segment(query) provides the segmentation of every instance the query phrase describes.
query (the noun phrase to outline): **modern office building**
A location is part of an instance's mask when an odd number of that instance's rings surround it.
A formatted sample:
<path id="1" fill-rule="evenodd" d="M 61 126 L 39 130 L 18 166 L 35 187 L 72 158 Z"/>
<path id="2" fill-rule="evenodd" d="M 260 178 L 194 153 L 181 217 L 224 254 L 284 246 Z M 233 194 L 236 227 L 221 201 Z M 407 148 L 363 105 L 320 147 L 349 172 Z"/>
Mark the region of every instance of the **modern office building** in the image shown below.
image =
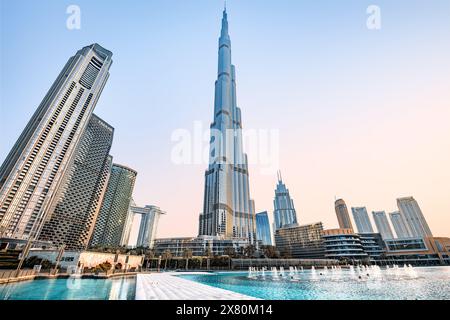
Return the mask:
<path id="1" fill-rule="evenodd" d="M 270 226 L 268 215 L 268 214 L 265 210 L 264 212 L 258 213 L 256 215 L 256 224 L 257 236 L 257 240 L 262 242 L 262 245 L 267 245 L 271 246 L 272 244 L 272 240 Z"/>
<path id="2" fill-rule="evenodd" d="M 371 222 L 370 221 L 369 216 L 365 207 L 353 207 L 352 209 L 353 217 L 359 234 L 360 233 L 374 233 Z"/>
<path id="3" fill-rule="evenodd" d="M 402 215 L 400 211 L 397 211 L 389 213 L 390 219 L 395 231 L 397 238 L 407 238 L 411 237 L 411 236 L 410 232 Z"/>
<path id="4" fill-rule="evenodd" d="M 158 207 L 148 205 L 144 207 L 132 206 L 131 211 L 135 214 L 141 214 L 141 220 L 139 232 L 136 246 L 139 247 L 152 248 L 157 231 L 158 223 L 161 215 L 166 213 Z"/>
<path id="5" fill-rule="evenodd" d="M 350 217 L 345 201 L 343 199 L 339 199 L 335 201 L 335 210 L 340 228 L 343 229 L 353 229 L 352 223 Z"/>
<path id="6" fill-rule="evenodd" d="M 417 266 L 444 265 L 450 265 L 450 238 L 446 237 L 427 237 L 423 238 L 419 237 L 420 238 L 406 238 L 385 240 L 386 246 L 386 257 L 382 262 L 386 264 L 396 264 L 400 265 L 409 264 Z"/>
<path id="7" fill-rule="evenodd" d="M 398 198 L 397 201 L 398 209 L 403 217 L 407 227 L 412 237 L 433 237 L 432 233 L 420 208 L 416 200 L 412 197 Z"/>
<path id="8" fill-rule="evenodd" d="M 274 221 L 275 231 L 281 228 L 297 226 L 298 224 L 297 220 L 297 216 L 293 200 L 290 196 L 289 191 L 285 185 L 282 180 L 281 174 L 279 171 L 278 176 L 278 183 L 275 191 L 274 206 Z"/>
<path id="9" fill-rule="evenodd" d="M 325 256 L 325 250 L 322 237 L 323 228 L 323 224 L 321 222 L 312 224 L 299 226 L 294 226 L 282 228 L 275 231 L 275 245 L 282 257 L 304 259 L 323 259 Z"/>
<path id="10" fill-rule="evenodd" d="M 134 247 L 136 246 L 136 242 L 135 240 L 134 244 L 130 244 L 131 238 L 132 229 L 133 229 L 137 217 L 135 213 L 131 210 L 131 208 L 136 206 L 136 204 L 133 198 L 131 198 L 125 223 L 123 231 L 120 245 L 122 246 L 129 247 Z M 140 225 L 140 218 L 139 220 L 139 227 Z"/>
<path id="11" fill-rule="evenodd" d="M 394 237 L 392 230 L 389 224 L 387 216 L 385 212 L 386 211 L 373 211 L 372 213 L 374 221 L 378 231 L 381 235 L 383 239 L 393 239 Z"/>
<path id="12" fill-rule="evenodd" d="M 221 256 L 226 255 L 230 252 L 234 252 L 237 254 L 242 254 L 245 247 L 249 244 L 247 239 L 225 239 L 220 237 L 210 236 L 201 236 L 197 237 L 173 238 L 155 239 L 153 248 L 155 251 L 156 256 L 161 256 L 164 252 L 169 251 L 174 257 L 183 257 L 186 251 L 190 251 L 194 257 L 201 257 L 209 254 L 213 256 Z"/>
<path id="13" fill-rule="evenodd" d="M 360 233 L 356 235 L 360 237 L 361 244 L 363 248 L 365 253 L 368 255 L 371 262 L 374 262 L 383 258 L 385 251 L 385 245 L 381 234 L 377 233 Z"/>
<path id="14" fill-rule="evenodd" d="M 225 9 L 223 14 L 221 35 L 219 41 L 218 77 L 215 86 L 214 120 L 211 126 L 210 154 L 209 167 L 205 174 L 204 204 L 203 211 L 199 217 L 199 235 L 219 236 L 227 238 L 241 238 L 248 239 L 249 244 L 256 240 L 256 229 L 254 204 L 250 197 L 247 155 L 243 152 L 241 110 L 237 105 L 236 94 L 236 77 L 235 68 L 231 61 L 231 43 L 228 31 L 227 13 Z"/>
<path id="15" fill-rule="evenodd" d="M 106 191 L 90 243 L 90 246 L 118 246 L 122 243 L 124 229 L 126 222 L 137 172 L 127 167 L 117 164 L 113 164 Z"/>
<path id="16" fill-rule="evenodd" d="M 335 259 L 341 261 L 345 261 L 349 263 L 357 263 L 368 260 L 368 254 L 365 252 L 359 235 L 355 234 L 351 228 L 341 229 L 329 229 L 323 231 L 323 237 L 325 252 L 325 258 L 330 259 Z"/>
<path id="17" fill-rule="evenodd" d="M 64 186 L 60 197 L 53 207 L 51 207 L 38 238 L 44 241 L 49 241 L 58 246 L 65 245 L 66 250 L 85 250 L 90 240 L 107 185 L 112 164 L 112 158 L 109 154 L 113 139 L 114 128 L 93 114 L 84 133 L 75 154 L 75 160 L 68 173 L 68 178 Z"/>
<path id="18" fill-rule="evenodd" d="M 109 71 L 112 61 L 112 53 L 96 43 L 83 48 L 70 58 L 35 112 L 0 168 L 0 236 L 22 239 L 34 239 L 40 230 L 51 206 L 60 198 L 58 194 L 65 182 L 65 178 L 73 162 L 75 153 L 82 135 L 109 76 Z"/>

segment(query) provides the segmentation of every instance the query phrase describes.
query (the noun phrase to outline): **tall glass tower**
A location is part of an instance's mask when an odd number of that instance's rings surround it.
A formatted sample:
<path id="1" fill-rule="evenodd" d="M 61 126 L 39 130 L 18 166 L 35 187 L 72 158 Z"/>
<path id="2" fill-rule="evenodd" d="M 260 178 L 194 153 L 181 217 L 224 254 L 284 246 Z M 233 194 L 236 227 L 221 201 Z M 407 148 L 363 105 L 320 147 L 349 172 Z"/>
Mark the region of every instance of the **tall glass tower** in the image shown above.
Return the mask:
<path id="1" fill-rule="evenodd" d="M 231 43 L 228 31 L 228 23 L 226 9 L 223 14 L 221 35 L 219 41 L 218 76 L 215 86 L 214 121 L 211 125 L 211 134 L 209 167 L 205 175 L 204 205 L 203 210 L 199 217 L 199 235 L 219 236 L 226 239 L 233 238 L 247 239 L 252 244 L 255 240 L 256 231 L 254 203 L 250 198 L 247 156 L 243 151 L 241 112 L 237 105 L 236 92 L 236 79 L 235 68 L 231 61 Z"/>
<path id="2" fill-rule="evenodd" d="M 358 231 L 358 233 L 374 233 L 372 225 L 369 216 L 365 207 L 352 207 L 352 211 L 354 220 Z"/>
<path id="3" fill-rule="evenodd" d="M 112 61 L 112 53 L 96 43 L 79 50 L 74 56 L 70 58 L 35 112 L 0 168 L 0 236 L 22 239 L 34 238 L 38 234 L 49 209 L 58 198 L 58 192 L 64 183 L 67 171 L 71 167 L 77 146 L 109 76 L 109 71 Z"/>
<path id="4" fill-rule="evenodd" d="M 139 231 L 136 247 L 152 248 L 156 236 L 159 219 L 162 214 L 166 213 L 159 208 L 155 206 L 148 205 L 144 207 L 131 207 L 131 210 L 136 214 L 141 214 L 142 216 Z"/>
<path id="5" fill-rule="evenodd" d="M 90 243 L 90 246 L 102 245 L 103 246 L 119 246 L 123 241 L 123 234 L 125 230 L 129 208 L 132 198 L 132 194 L 137 172 L 127 167 L 117 164 L 113 164 L 105 195 L 104 196 L 102 204 L 94 229 Z"/>
<path id="6" fill-rule="evenodd" d="M 390 219 L 395 231 L 397 238 L 407 238 L 411 237 L 410 231 L 409 230 L 403 217 L 400 212 L 401 211 L 396 211 L 389 213 Z"/>
<path id="7" fill-rule="evenodd" d="M 431 237 L 433 236 L 430 228 L 416 200 L 412 197 L 405 197 L 397 199 L 397 204 L 401 215 L 402 215 L 411 236 L 416 237 Z"/>
<path id="8" fill-rule="evenodd" d="M 274 217 L 275 231 L 282 228 L 290 227 L 298 225 L 296 212 L 293 200 L 290 196 L 289 191 L 285 185 L 282 180 L 281 173 L 278 173 L 278 183 L 275 191 L 274 208 Z"/>
<path id="9" fill-rule="evenodd" d="M 257 236 L 257 240 L 262 242 L 262 245 L 272 246 L 272 240 L 268 215 L 269 214 L 265 211 L 256 214 L 256 222 Z"/>
<path id="10" fill-rule="evenodd" d="M 335 201 L 335 210 L 340 228 L 343 229 L 353 229 L 352 223 L 349 214 L 348 209 L 344 200 L 343 199 L 339 199 Z"/>
<path id="11" fill-rule="evenodd" d="M 61 196 L 51 209 L 39 236 L 39 240 L 49 241 L 56 245 L 64 245 L 67 250 L 85 250 L 92 234 L 97 217 L 107 185 L 112 164 L 112 158 L 109 154 L 113 139 L 114 128 L 108 124 L 93 113 L 77 150 L 74 163 L 68 173 L 69 177 L 65 185 L 62 189 Z"/>
<path id="12" fill-rule="evenodd" d="M 372 213 L 374 221 L 378 231 L 381 235 L 383 239 L 392 239 L 394 238 L 392 230 L 389 224 L 387 216 L 385 212 L 386 211 L 373 211 Z"/>

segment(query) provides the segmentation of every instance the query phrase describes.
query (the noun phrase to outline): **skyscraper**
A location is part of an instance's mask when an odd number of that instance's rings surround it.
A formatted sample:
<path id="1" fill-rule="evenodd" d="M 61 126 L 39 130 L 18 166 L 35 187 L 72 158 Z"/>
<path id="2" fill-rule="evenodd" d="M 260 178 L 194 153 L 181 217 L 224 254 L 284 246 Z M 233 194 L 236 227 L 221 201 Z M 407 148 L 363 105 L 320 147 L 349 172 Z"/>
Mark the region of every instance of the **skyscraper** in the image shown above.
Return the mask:
<path id="1" fill-rule="evenodd" d="M 223 13 L 221 35 L 219 41 L 218 70 L 218 78 L 215 85 L 214 120 L 211 126 L 210 156 L 208 169 L 205 174 L 204 202 L 203 211 L 199 217 L 199 235 L 219 236 L 226 239 L 233 238 L 240 238 L 247 239 L 250 243 L 254 242 L 256 234 L 254 203 L 250 198 L 247 156 L 243 151 L 241 112 L 237 105 L 236 92 L 236 79 L 235 68 L 231 61 L 231 43 L 228 31 L 228 23 L 226 9 Z"/>
<path id="2" fill-rule="evenodd" d="M 405 222 L 403 217 L 400 212 L 401 211 L 394 211 L 396 212 L 389 213 L 391 222 L 394 228 L 397 238 L 407 238 L 411 237 L 411 235 Z"/>
<path id="3" fill-rule="evenodd" d="M 298 225 L 296 212 L 293 201 L 290 196 L 289 191 L 286 187 L 282 180 L 281 173 L 278 173 L 278 183 L 275 191 L 274 206 L 274 219 L 275 231 L 281 228 L 290 227 Z"/>
<path id="4" fill-rule="evenodd" d="M 68 173 L 68 178 L 62 190 L 61 195 L 50 210 L 39 237 L 40 240 L 49 241 L 56 245 L 64 245 L 67 250 L 84 250 L 88 245 L 93 230 L 106 188 L 112 164 L 112 158 L 109 154 L 113 139 L 114 128 L 93 114 L 83 135 L 76 152 L 74 162 Z"/>
<path id="5" fill-rule="evenodd" d="M 365 207 L 352 207 L 352 211 L 353 217 L 359 234 L 360 233 L 374 233 L 372 225 L 370 221 L 369 216 Z"/>
<path id="6" fill-rule="evenodd" d="M 272 241 L 269 221 L 268 214 L 265 210 L 264 212 L 258 213 L 256 215 L 256 221 L 257 239 L 258 241 L 262 241 L 262 244 L 271 246 L 272 245 Z"/>
<path id="7" fill-rule="evenodd" d="M 353 229 L 352 223 L 350 217 L 345 201 L 343 199 L 339 199 L 335 201 L 335 210 L 340 228 L 343 229 Z"/>
<path id="8" fill-rule="evenodd" d="M 383 239 L 393 239 L 394 237 L 386 215 L 385 211 L 373 211 L 372 213 L 374 221 L 378 231 L 381 235 Z"/>
<path id="9" fill-rule="evenodd" d="M 79 50 L 74 56 L 70 58 L 35 112 L 0 168 L 0 231 L 2 230 L 3 236 L 22 239 L 34 238 L 39 232 L 43 220 L 48 213 L 53 201 L 57 201 L 60 188 L 64 183 L 67 171 L 71 167 L 77 146 L 109 75 L 112 53 L 96 43 Z"/>
<path id="10" fill-rule="evenodd" d="M 123 234 L 133 190 L 137 172 L 127 167 L 117 164 L 113 164 L 105 195 L 101 207 L 90 243 L 91 246 L 101 245 L 106 246 L 117 246 L 121 244 Z"/>
<path id="11" fill-rule="evenodd" d="M 144 207 L 138 207 L 134 206 L 130 209 L 136 214 L 140 214 L 142 215 L 140 227 L 136 246 L 141 247 L 152 248 L 156 235 L 159 219 L 162 214 L 166 214 L 158 207 L 148 205 Z"/>
<path id="12" fill-rule="evenodd" d="M 397 199 L 397 204 L 400 212 L 403 217 L 411 236 L 416 237 L 433 237 L 432 233 L 418 204 L 416 200 L 412 197 L 406 197 Z"/>

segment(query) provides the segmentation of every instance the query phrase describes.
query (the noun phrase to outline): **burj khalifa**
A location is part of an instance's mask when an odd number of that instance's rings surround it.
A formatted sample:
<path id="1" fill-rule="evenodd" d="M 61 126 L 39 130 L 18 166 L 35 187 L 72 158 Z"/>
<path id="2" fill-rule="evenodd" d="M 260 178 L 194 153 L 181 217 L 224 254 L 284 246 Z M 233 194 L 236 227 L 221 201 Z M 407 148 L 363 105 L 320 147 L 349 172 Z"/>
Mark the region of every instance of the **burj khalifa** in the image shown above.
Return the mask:
<path id="1" fill-rule="evenodd" d="M 239 238 L 248 240 L 249 243 L 254 243 L 256 235 L 255 213 L 254 202 L 250 199 L 249 182 L 249 176 L 247 156 L 243 151 L 241 112 L 237 105 L 236 92 L 236 80 L 235 67 L 231 62 L 231 43 L 228 31 L 227 13 L 225 8 L 223 14 L 221 34 L 219 40 L 218 77 L 215 86 L 214 120 L 210 127 L 211 131 L 209 166 L 205 174 L 204 206 L 199 218 L 199 235 L 216 236 L 225 239 Z"/>

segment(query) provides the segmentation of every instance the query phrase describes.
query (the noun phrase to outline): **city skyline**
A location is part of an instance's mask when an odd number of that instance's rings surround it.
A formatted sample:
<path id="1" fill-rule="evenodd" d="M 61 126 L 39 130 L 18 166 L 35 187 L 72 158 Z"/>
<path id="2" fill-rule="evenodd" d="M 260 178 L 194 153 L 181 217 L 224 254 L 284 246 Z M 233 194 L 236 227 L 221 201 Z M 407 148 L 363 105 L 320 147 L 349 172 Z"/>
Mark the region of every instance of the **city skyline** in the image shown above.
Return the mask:
<path id="1" fill-rule="evenodd" d="M 402 120 L 405 115 L 402 107 L 395 108 L 390 123 L 381 122 L 390 134 L 396 133 L 393 143 L 388 142 L 391 137 L 380 138 L 374 134 L 378 129 L 374 124 L 363 123 L 368 115 L 381 116 L 382 112 L 374 109 L 381 101 L 375 97 L 373 101 L 366 101 L 368 113 L 362 115 L 362 110 L 357 110 L 355 118 L 349 119 L 351 109 L 343 108 L 344 120 L 338 121 L 341 126 L 352 124 L 352 130 L 325 129 L 335 118 L 322 114 L 329 111 L 326 107 L 316 114 L 303 106 L 295 119 L 304 118 L 315 121 L 316 130 L 310 127 L 301 135 L 292 134 L 297 131 L 291 119 L 277 118 L 278 114 L 269 108 L 270 103 L 285 111 L 294 111 L 298 108 L 283 98 L 283 103 L 275 103 L 274 98 L 294 92 L 299 89 L 286 85 L 285 71 L 274 71 L 276 80 L 288 87 L 274 86 L 272 92 L 268 94 L 268 102 L 262 103 L 266 89 L 258 94 L 251 82 L 255 81 L 259 85 L 264 84 L 257 78 L 262 74 L 254 73 L 255 63 L 263 61 L 276 53 L 257 50 L 259 42 L 246 43 L 262 26 L 257 13 L 267 18 L 268 13 L 250 5 L 230 1 L 229 6 L 232 33 L 234 41 L 234 51 L 240 67 L 240 86 L 239 95 L 241 103 L 245 108 L 244 117 L 251 127 L 283 126 L 280 152 L 281 170 L 290 174 L 287 178 L 292 197 L 298 202 L 299 224 L 323 221 L 327 228 L 337 225 L 334 212 L 333 198 L 336 193 L 346 201 L 348 206 L 363 205 L 370 211 L 384 210 L 388 212 L 395 210 L 395 199 L 405 196 L 413 196 L 417 199 L 434 235 L 448 235 L 448 218 L 446 214 L 450 209 L 450 205 L 444 191 L 448 189 L 449 171 L 445 166 L 449 159 L 449 154 L 442 151 L 449 142 L 438 137 L 447 135 L 448 129 L 439 125 L 448 114 L 444 100 L 449 98 L 443 90 L 447 82 L 441 82 L 434 88 L 427 87 L 427 91 L 417 96 L 419 103 L 409 114 L 408 120 Z M 148 141 L 151 132 L 137 129 L 145 123 L 136 118 L 137 124 L 130 133 L 131 119 L 126 113 L 119 116 L 120 99 L 114 93 L 122 84 L 121 76 L 133 76 L 123 70 L 130 67 L 126 59 L 119 58 L 122 50 L 97 40 L 118 55 L 111 69 L 111 76 L 96 112 L 117 130 L 111 154 L 118 163 L 122 163 L 138 171 L 134 195 L 138 203 L 151 203 L 165 209 L 167 215 L 162 219 L 158 237 L 181 235 L 191 236 L 197 233 L 197 218 L 202 206 L 202 179 L 203 165 L 175 166 L 170 163 L 170 132 L 179 126 L 190 128 L 194 120 L 201 119 L 208 124 L 211 114 L 212 94 L 211 79 L 215 69 L 213 65 L 217 35 L 218 13 L 222 4 L 204 4 L 204 10 L 196 16 L 205 18 L 201 22 L 209 25 L 211 32 L 200 38 L 204 45 L 195 44 L 195 55 L 200 54 L 195 64 L 205 79 L 198 83 L 188 103 L 191 107 L 185 112 L 181 109 L 177 109 L 182 115 L 174 121 L 169 120 L 168 114 L 157 114 L 159 122 L 168 121 L 169 125 L 155 134 L 156 139 Z M 62 54 L 96 41 L 87 41 L 93 34 L 74 35 L 69 33 L 72 39 L 48 58 L 47 50 L 34 50 L 38 56 L 32 57 L 14 74 L 9 72 L 12 59 L 12 50 L 2 45 L 2 66 L 11 78 L 9 82 L 2 81 L 2 124 L 6 133 L 0 149 L 0 163 L 4 159 L 50 85 L 63 65 L 67 55 Z M 251 168 L 251 188 L 257 212 L 266 211 L 272 216 L 273 185 L 276 177 L 262 175 L 257 168 Z M 36 84 L 28 97 L 17 96 L 17 91 L 7 90 L 14 87 L 19 78 L 23 78 L 22 69 L 29 68 L 40 77 L 30 74 L 31 82 Z M 437 123 L 421 136 L 414 134 L 410 128 L 419 123 L 420 118 L 431 119 L 434 111 L 439 112 Z M 448 64 L 444 63 L 443 56 L 450 51 L 446 44 L 440 44 L 442 58 L 439 54 L 432 65 L 438 78 L 449 71 Z M 363 34 L 377 43 L 385 46 L 396 37 L 384 39 L 389 23 L 378 35 L 366 30 L 354 30 L 360 38 Z M 378 92 L 392 98 L 386 100 L 391 108 L 396 100 L 392 92 L 375 80 L 372 84 Z M 324 161 L 328 154 L 336 152 L 350 141 L 352 146 L 345 151 L 349 154 L 342 160 L 334 157 Z M 401 94 L 404 98 L 411 88 L 418 88 L 425 83 L 409 80 L 397 87 L 404 88 Z M 370 87 L 357 94 L 353 90 L 358 86 L 354 83 L 346 92 L 353 92 L 356 104 L 364 101 L 360 96 L 371 92 Z M 2 38 L 15 24 L 8 18 L 2 20 Z M 157 108 L 158 104 L 143 103 L 142 109 L 133 109 L 146 115 L 154 115 L 143 110 Z M 89 10 L 95 10 L 96 6 L 81 1 L 80 5 L 88 17 Z M 171 192 L 168 185 L 161 184 L 165 179 L 180 184 Z M 305 52 L 306 58 L 299 54 L 298 60 L 311 58 L 313 52 L 319 52 L 316 48 Z M 80 32 L 90 28 L 93 22 L 86 18 Z M 258 115 L 258 105 L 262 106 L 269 117 L 265 118 Z M 427 52 L 421 50 L 416 59 L 428 60 Z M 338 134 L 336 138 L 326 145 L 328 137 L 322 133 Z M 163 80 L 174 81 L 175 71 L 170 71 Z M 181 196 L 178 204 L 172 202 L 172 192 Z M 158 153 L 145 151 L 146 147 L 138 146 L 144 142 Z M 363 65 L 371 61 L 370 56 L 354 63 Z M 304 83 L 306 91 L 318 83 L 313 79 L 311 84 Z M 408 13 L 417 14 L 417 6 L 408 7 Z M 305 136 L 315 132 L 312 143 L 306 141 Z M 385 4 L 384 9 L 400 10 L 397 6 Z M 246 27 L 244 17 L 250 17 L 253 24 Z M 26 44 L 17 44 L 21 51 L 28 52 Z M 29 29 L 21 28 L 12 33 L 20 35 Z M 166 91 L 155 99 L 167 98 L 170 91 Z M 405 61 L 403 66 L 408 68 L 415 58 Z M 426 36 L 432 28 L 428 26 L 420 35 Z M 313 5 L 304 5 L 313 12 L 319 13 Z M 363 7 L 361 5 L 361 26 L 365 19 Z M 311 39 L 298 37 L 297 42 L 304 40 L 311 45 Z M 380 65 L 385 67 L 391 63 L 400 61 L 395 59 Z M 279 40 L 278 44 L 289 47 L 290 43 Z M 257 53 L 257 61 L 253 62 L 249 57 Z M 360 188 L 362 178 L 368 188 Z M 291 134 L 296 136 L 299 142 L 290 139 Z M 10 34 L 3 40 L 10 44 Z M 369 127 L 358 126 L 358 120 Z M 404 29 L 397 26 L 397 35 Z M 407 106 L 410 100 L 403 101 L 403 107 Z M 430 75 L 421 68 L 425 78 Z M 424 17 L 431 17 L 430 12 L 426 11 Z M 278 61 L 278 66 L 283 67 L 284 61 Z M 349 30 L 350 25 L 344 25 L 343 30 Z M 165 36 L 175 36 L 169 30 Z M 176 88 L 181 89 L 181 83 L 176 82 Z M 437 102 L 434 106 L 429 106 L 429 101 Z M 176 101 L 168 99 L 167 106 Z M 326 92 L 337 98 L 328 88 Z M 345 104 L 349 100 L 340 100 L 340 104 Z M 428 139 L 436 142 L 428 146 Z M 181 79 L 190 81 L 186 74 Z M 161 35 L 158 40 L 167 45 L 164 41 Z M 358 137 L 353 136 L 354 131 L 360 133 Z M 436 69 L 439 62 L 443 70 Z M 363 81 L 368 79 L 357 73 Z M 412 143 L 409 134 L 416 138 Z M 385 176 L 379 175 L 387 168 Z M 181 195 L 182 189 L 190 191 Z M 189 14 L 193 13 L 186 4 Z M 147 85 L 154 82 L 149 78 Z M 429 169 L 430 163 L 437 164 Z M 354 19 L 353 10 L 349 15 Z M 175 179 L 178 174 L 183 179 Z M 19 12 L 19 3 L 15 12 Z M 313 143 L 322 146 L 322 150 Z M 409 158 L 407 166 L 404 161 Z M 195 108 L 196 103 L 202 106 Z M 348 5 L 356 11 L 356 7 Z M 44 25 L 42 32 L 47 30 Z M 39 23 L 32 19 L 32 23 Z M 175 223 L 181 219 L 182 223 Z"/>

